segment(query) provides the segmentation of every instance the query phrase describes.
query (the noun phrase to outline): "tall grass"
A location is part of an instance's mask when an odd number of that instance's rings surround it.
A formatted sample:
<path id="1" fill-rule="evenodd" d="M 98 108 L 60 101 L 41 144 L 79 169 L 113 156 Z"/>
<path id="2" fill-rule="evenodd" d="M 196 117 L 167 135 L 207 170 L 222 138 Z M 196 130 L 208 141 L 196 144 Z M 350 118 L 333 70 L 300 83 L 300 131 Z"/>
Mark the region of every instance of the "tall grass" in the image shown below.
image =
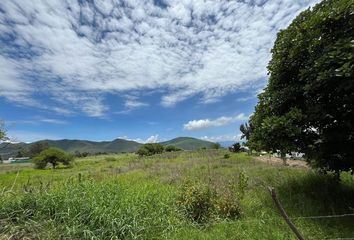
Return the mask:
<path id="1" fill-rule="evenodd" d="M 285 209 L 291 217 L 338 214 L 354 212 L 354 177 L 344 174 L 342 183 L 336 184 L 327 176 L 322 176 L 310 170 L 266 164 L 255 161 L 250 155 L 228 153 L 230 158 L 224 158 L 225 150 L 204 150 L 202 151 L 165 153 L 160 155 L 140 158 L 132 154 L 80 158 L 72 169 L 36 170 L 19 165 L 0 171 L 0 239 L 169 239 L 294 239 L 293 235 L 278 213 L 266 188 L 272 185 L 277 191 L 280 199 Z M 181 193 L 180 189 L 186 179 L 197 182 L 213 191 L 225 191 L 233 182 L 233 186 L 242 188 L 242 197 L 235 198 L 242 210 L 242 216 L 235 218 L 220 218 L 202 227 L 192 223 L 176 203 Z M 295 223 L 307 239 L 342 238 L 354 237 L 354 218 L 347 217 L 335 219 L 294 219 Z M 239 177 L 242 172 L 247 181 Z"/>

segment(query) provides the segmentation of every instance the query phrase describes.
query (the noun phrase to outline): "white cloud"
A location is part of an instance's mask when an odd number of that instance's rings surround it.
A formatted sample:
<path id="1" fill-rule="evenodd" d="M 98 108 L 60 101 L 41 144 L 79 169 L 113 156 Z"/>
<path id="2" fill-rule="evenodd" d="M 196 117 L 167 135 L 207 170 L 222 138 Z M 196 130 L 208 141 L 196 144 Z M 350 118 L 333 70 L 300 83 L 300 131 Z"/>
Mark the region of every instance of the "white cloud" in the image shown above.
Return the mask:
<path id="1" fill-rule="evenodd" d="M 127 95 L 125 100 L 124 105 L 127 110 L 131 110 L 139 108 L 148 106 L 149 104 L 138 100 L 138 97 L 129 95 Z"/>
<path id="2" fill-rule="evenodd" d="M 150 137 L 146 139 L 145 143 L 155 143 L 159 142 L 160 138 L 159 140 L 159 135 L 154 135 L 150 136 Z"/>
<path id="3" fill-rule="evenodd" d="M 111 107 L 105 100 L 106 94 L 124 94 L 131 91 L 142 91 L 161 88 L 164 92 L 160 102 L 164 106 L 171 106 L 190 97 L 198 95 L 204 103 L 217 101 L 221 97 L 231 92 L 257 89 L 264 85 L 266 77 L 266 66 L 270 58 L 270 51 L 278 30 L 287 26 L 291 20 L 302 10 L 313 4 L 319 0 L 296 0 L 292 1 L 280 0 L 258 1 L 188 1 L 170 0 L 165 2 L 166 7 L 156 6 L 153 1 L 107 1 L 82 2 L 55 0 L 45 2 L 14 1 L 0 1 L 2 12 L 0 19 L 0 43 L 2 47 L 0 51 L 0 82 L 1 86 L 0 95 L 19 104 L 54 110 L 59 107 L 71 113 L 80 111 L 88 116 L 103 117 Z M 122 104 L 126 107 L 140 107 L 144 104 L 128 100 Z M 47 95 L 53 102 L 44 101 L 37 95 Z"/>
<path id="4" fill-rule="evenodd" d="M 131 141 L 135 141 L 141 143 L 156 143 L 164 140 L 162 139 L 160 139 L 158 134 L 150 136 L 146 139 L 136 138 L 130 138 L 127 136 L 121 136 L 117 138 L 128 140 Z"/>
<path id="5" fill-rule="evenodd" d="M 241 113 L 233 117 L 227 117 L 223 116 L 213 120 L 208 119 L 192 120 L 185 124 L 183 126 L 185 130 L 189 130 L 189 131 L 202 129 L 214 127 L 219 127 L 224 126 L 230 124 L 234 122 L 240 121 L 244 121 L 248 119 L 248 115 L 247 117 L 244 113 Z"/>
<path id="6" fill-rule="evenodd" d="M 46 118 L 42 118 L 44 119 L 40 119 L 39 121 L 44 123 L 59 124 L 67 124 L 67 122 L 63 120 L 56 119 Z"/>
<path id="7" fill-rule="evenodd" d="M 237 134 L 239 135 L 227 135 L 211 136 L 205 136 L 201 137 L 201 139 L 213 142 L 217 142 L 234 141 L 238 141 L 242 140 L 239 138 L 241 138 L 241 134 Z"/>

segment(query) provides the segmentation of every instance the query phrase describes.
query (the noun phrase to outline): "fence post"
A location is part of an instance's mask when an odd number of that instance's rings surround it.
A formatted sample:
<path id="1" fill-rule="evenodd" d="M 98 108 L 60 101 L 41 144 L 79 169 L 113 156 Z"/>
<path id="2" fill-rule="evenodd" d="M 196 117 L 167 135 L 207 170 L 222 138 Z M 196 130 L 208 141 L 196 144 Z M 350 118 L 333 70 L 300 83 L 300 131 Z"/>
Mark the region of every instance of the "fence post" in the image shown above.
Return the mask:
<path id="1" fill-rule="evenodd" d="M 281 215 L 284 219 L 288 225 L 297 237 L 300 240 L 304 240 L 304 238 L 302 235 L 290 219 L 286 213 L 279 200 L 278 199 L 275 191 L 274 188 L 270 187 L 268 187 L 268 189 L 271 195 L 273 200 L 275 203 L 277 207 L 280 212 Z"/>

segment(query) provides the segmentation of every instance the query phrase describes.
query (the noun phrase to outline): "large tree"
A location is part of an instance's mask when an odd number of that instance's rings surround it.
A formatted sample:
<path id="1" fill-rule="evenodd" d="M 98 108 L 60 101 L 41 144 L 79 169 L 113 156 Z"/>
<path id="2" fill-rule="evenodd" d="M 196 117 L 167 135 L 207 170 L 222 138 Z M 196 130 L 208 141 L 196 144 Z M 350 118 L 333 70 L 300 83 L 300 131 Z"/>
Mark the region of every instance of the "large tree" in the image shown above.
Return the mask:
<path id="1" fill-rule="evenodd" d="M 279 32 L 274 46 L 272 50 L 272 58 L 268 67 L 270 77 L 268 84 L 263 93 L 259 94 L 259 101 L 254 114 L 250 120 L 254 130 L 250 137 L 250 142 L 253 146 L 267 150 L 280 150 L 283 156 L 288 151 L 300 151 L 305 153 L 308 160 L 312 165 L 325 171 L 334 171 L 338 174 L 342 171 L 354 171 L 354 34 L 354 0 L 324 0 L 311 9 L 304 11 L 290 24 L 288 28 Z"/>
<path id="2" fill-rule="evenodd" d="M 74 157 L 70 154 L 58 148 L 55 148 L 51 147 L 44 150 L 38 155 L 33 158 L 33 162 L 34 162 L 36 168 L 40 169 L 44 169 L 47 165 L 47 164 L 51 164 L 54 170 L 54 168 L 61 163 L 67 166 L 73 163 Z"/>

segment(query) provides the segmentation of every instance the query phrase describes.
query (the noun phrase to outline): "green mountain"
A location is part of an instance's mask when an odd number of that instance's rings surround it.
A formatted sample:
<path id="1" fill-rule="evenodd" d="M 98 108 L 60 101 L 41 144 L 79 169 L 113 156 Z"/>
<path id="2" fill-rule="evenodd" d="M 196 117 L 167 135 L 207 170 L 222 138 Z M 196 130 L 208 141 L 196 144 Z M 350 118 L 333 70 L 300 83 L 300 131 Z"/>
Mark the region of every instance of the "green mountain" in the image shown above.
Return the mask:
<path id="1" fill-rule="evenodd" d="M 76 152 L 74 151 L 94 153 L 101 152 L 113 153 L 128 152 L 133 152 L 137 150 L 141 144 L 137 142 L 121 139 L 116 139 L 112 141 L 103 141 L 99 142 L 83 140 L 71 140 L 66 139 L 62 140 L 44 140 L 39 142 L 45 142 L 51 147 L 57 147 L 69 152 Z"/>
<path id="2" fill-rule="evenodd" d="M 51 147 L 56 147 L 72 153 L 77 151 L 81 153 L 85 152 L 94 153 L 103 152 L 110 153 L 133 152 L 137 151 L 141 144 L 137 142 L 121 139 L 116 139 L 112 141 L 105 141 L 99 142 L 83 140 L 72 140 L 64 139 L 62 140 L 45 140 L 37 141 L 43 143 L 47 143 Z M 13 157 L 17 155 L 18 152 L 24 149 L 27 149 L 33 144 L 37 142 L 28 143 L 29 144 L 23 143 L 0 143 L 0 156 L 5 159 L 9 157 Z"/>
<path id="3" fill-rule="evenodd" d="M 172 145 L 185 150 L 194 150 L 199 149 L 204 147 L 207 148 L 211 148 L 214 143 L 212 142 L 207 141 L 199 139 L 188 137 L 180 137 L 167 141 L 159 143 L 165 146 L 170 145 Z"/>
<path id="4" fill-rule="evenodd" d="M 77 151 L 81 153 L 85 152 L 94 153 L 102 152 L 111 153 L 131 152 L 135 152 L 142 144 L 137 142 L 121 139 L 116 139 L 112 141 L 103 141 L 99 142 L 83 140 L 74 140 L 65 139 L 61 140 L 42 140 L 37 142 L 47 143 L 51 147 L 56 147 L 72 153 Z M 210 148 L 214 143 L 190 137 L 179 137 L 174 139 L 159 143 L 165 146 L 172 145 L 180 148 L 186 150 L 193 150 L 203 148 Z M 0 156 L 5 159 L 16 156 L 18 152 L 24 149 L 28 149 L 33 143 L 0 143 Z"/>

